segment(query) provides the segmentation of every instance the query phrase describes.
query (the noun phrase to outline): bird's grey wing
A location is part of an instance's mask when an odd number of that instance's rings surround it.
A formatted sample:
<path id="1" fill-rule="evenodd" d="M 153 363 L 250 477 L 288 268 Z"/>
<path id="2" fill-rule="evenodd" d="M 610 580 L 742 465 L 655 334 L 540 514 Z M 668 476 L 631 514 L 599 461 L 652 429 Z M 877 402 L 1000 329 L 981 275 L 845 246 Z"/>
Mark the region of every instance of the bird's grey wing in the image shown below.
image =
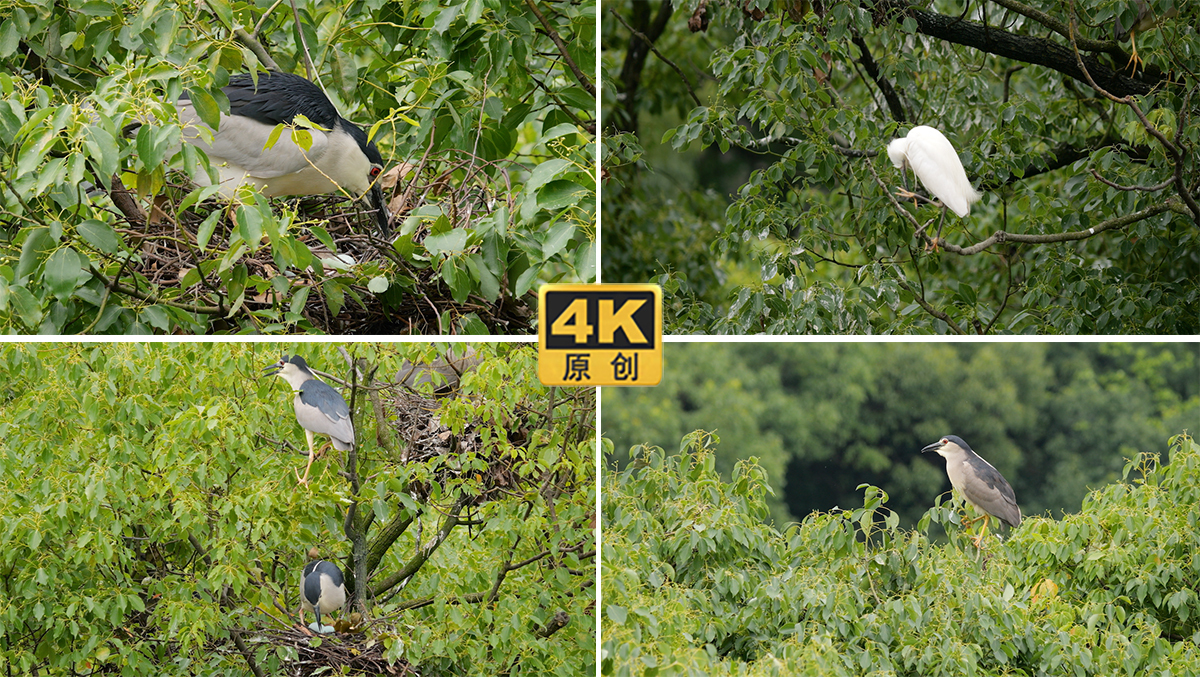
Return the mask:
<path id="1" fill-rule="evenodd" d="M 945 137 L 938 133 L 921 135 L 916 138 L 911 138 L 906 150 L 906 155 L 909 165 L 927 190 L 960 217 L 966 216 L 969 212 L 971 202 L 978 199 L 978 195 L 971 186 L 956 152 L 952 145 Z"/>
<path id="2" fill-rule="evenodd" d="M 342 572 L 338 566 L 330 562 L 322 561 L 317 568 L 319 572 L 329 576 L 332 583 L 335 587 L 343 586 L 344 578 Z"/>
<path id="3" fill-rule="evenodd" d="M 180 98 L 178 107 L 184 139 L 204 150 L 214 164 L 225 162 L 245 170 L 252 177 L 268 179 L 295 173 L 308 167 L 323 155 L 328 145 L 328 133 L 315 129 L 296 131 L 310 133 L 312 145 L 306 152 L 292 140 L 293 131 L 285 127 L 270 150 L 266 148 L 275 127 L 250 117 L 221 115 L 218 131 L 214 132 L 202 121 L 189 100 Z M 200 132 L 199 127 L 208 129 L 212 136 L 211 144 L 207 140 L 207 134 Z"/>
<path id="4" fill-rule="evenodd" d="M 999 518 L 1013 527 L 1019 526 L 1021 519 L 1021 514 L 1015 498 L 1015 493 L 1011 487 L 998 470 L 984 460 L 981 468 L 976 469 L 977 486 L 974 487 L 974 496 L 972 501 L 981 509 Z"/>
<path id="5" fill-rule="evenodd" d="M 298 395 L 300 402 L 308 406 L 303 409 L 297 407 L 296 415 L 303 427 L 317 433 L 328 435 L 335 440 L 353 445 L 355 438 L 348 407 L 341 395 L 327 384 L 317 380 L 310 380 L 301 385 Z M 350 447 L 334 445 L 343 451 Z"/>

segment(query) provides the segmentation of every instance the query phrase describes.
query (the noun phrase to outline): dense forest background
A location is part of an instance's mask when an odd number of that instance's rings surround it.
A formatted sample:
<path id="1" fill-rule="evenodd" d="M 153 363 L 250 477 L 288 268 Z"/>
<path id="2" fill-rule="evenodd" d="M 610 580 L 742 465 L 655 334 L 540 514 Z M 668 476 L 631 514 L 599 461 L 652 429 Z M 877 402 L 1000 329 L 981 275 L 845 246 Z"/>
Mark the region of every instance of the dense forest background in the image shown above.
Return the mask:
<path id="1" fill-rule="evenodd" d="M 604 281 L 661 283 L 667 291 L 667 333 L 1199 333 L 1200 329 L 1200 77 L 1194 56 L 1200 52 L 1200 5 L 1169 0 L 1056 0 L 910 3 L 866 0 L 755 2 L 618 0 L 604 3 L 602 26 Z M 890 139 L 904 136 L 915 125 L 933 125 L 949 137 L 982 199 L 964 219 L 948 216 L 939 253 L 915 232 L 938 217 L 936 208 L 892 199 L 902 179 L 883 152 Z M 1153 16 L 1135 36 L 1142 67 L 1130 61 L 1130 42 L 1114 40 L 1114 25 L 1131 26 L 1140 6 Z"/>
<path id="2" fill-rule="evenodd" d="M 1049 343 L 994 344 L 819 343 L 667 343 L 664 381 L 656 388 L 604 388 L 602 430 L 615 449 L 609 464 L 624 468 L 632 445 L 647 444 L 669 449 L 695 428 L 715 432 L 721 443 L 712 445 L 716 469 L 726 481 L 738 460 L 755 456 L 774 492 L 764 499 L 777 527 L 813 512 L 862 504 L 860 484 L 869 483 L 885 490 L 903 525 L 913 525 L 949 486 L 943 458 L 919 450 L 947 433 L 961 436 L 1010 481 L 1025 515 L 1076 513 L 1088 491 L 1118 479 L 1127 460 L 1141 452 L 1159 451 L 1169 435 L 1200 429 L 1200 344 Z"/>

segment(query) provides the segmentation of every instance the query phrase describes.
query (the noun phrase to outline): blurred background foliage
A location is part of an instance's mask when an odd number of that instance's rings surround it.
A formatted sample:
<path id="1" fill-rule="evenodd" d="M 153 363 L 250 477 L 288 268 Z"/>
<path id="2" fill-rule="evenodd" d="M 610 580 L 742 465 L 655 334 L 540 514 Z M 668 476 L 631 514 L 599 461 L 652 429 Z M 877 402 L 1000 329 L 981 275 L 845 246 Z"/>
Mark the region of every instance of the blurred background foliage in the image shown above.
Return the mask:
<path id="1" fill-rule="evenodd" d="M 659 282 L 668 290 L 667 333 L 1198 333 L 1200 326 L 1200 168 L 1193 159 L 1200 140 L 1199 5 L 1168 0 L 1143 2 L 1159 20 L 1136 35 L 1144 68 L 1129 67 L 1130 44 L 1112 39 L 1115 22 L 1130 26 L 1139 5 L 1128 0 L 937 2 L 916 5 L 888 0 L 749 2 L 619 0 L 604 4 L 601 44 L 605 237 L 603 272 L 605 282 Z M 985 194 L 966 219 L 948 218 L 944 235 L 951 249 L 934 255 L 913 232 L 938 211 L 889 201 L 901 178 L 882 150 L 919 123 L 940 128 L 954 144 L 975 187 Z M 1073 34 L 1089 74 L 1119 102 L 1094 89 L 1075 63 Z M 1015 235 L 970 255 L 955 253 L 1001 232 Z"/>
<path id="2" fill-rule="evenodd" d="M 405 360 L 428 365 L 448 349 L 434 344 L 24 344 L 0 343 L 0 483 L 7 491 L 0 508 L 0 674 L 270 675 L 323 670 L 369 656 L 425 675 L 530 673 L 574 676 L 594 670 L 595 520 L 595 389 L 549 389 L 537 382 L 534 350 L 515 344 L 476 344 L 478 363 L 452 395 L 434 400 L 432 383 L 413 393 L 398 383 Z M 308 452 L 286 382 L 261 372 L 285 351 L 297 351 L 352 403 L 357 445 L 354 454 L 329 451 L 316 461 L 307 487 L 297 484 Z M 313 545 L 345 571 L 352 598 L 346 610 L 365 613 L 365 633 L 309 638 L 298 627 L 300 569 Z M 545 630 L 560 611 L 567 621 L 554 632 Z"/>
<path id="3" fill-rule="evenodd" d="M 1200 345 L 1135 343 L 910 344 L 904 343 L 668 343 L 664 379 L 657 388 L 605 388 L 602 428 L 616 450 L 609 463 L 624 468 L 630 447 L 642 443 L 671 449 L 672 441 L 697 428 L 714 431 L 723 442 L 715 448 L 716 468 L 726 479 L 738 460 L 752 457 L 766 471 L 773 493 L 765 499 L 777 527 L 811 513 L 858 504 L 863 482 L 880 487 L 891 496 L 890 505 L 910 527 L 949 485 L 943 458 L 919 450 L 946 434 L 958 434 L 1010 481 L 1025 515 L 1077 512 L 1087 492 L 1117 479 L 1127 459 L 1148 450 L 1172 433 L 1200 428 Z M 683 365 L 709 365 L 703 369 L 688 369 Z"/>
<path id="4" fill-rule="evenodd" d="M 978 551 L 957 525 L 948 527 L 949 541 L 937 544 L 929 536 L 930 525 L 954 522 L 960 515 L 945 506 L 929 508 L 914 531 L 900 526 L 886 492 L 866 484 L 844 509 L 811 514 L 782 532 L 764 523 L 770 475 L 752 459 L 739 461 L 725 478 L 714 471 L 713 437 L 699 430 L 682 437 L 677 452 L 638 446 L 633 464 L 605 476 L 601 674 L 625 677 L 652 671 L 659 675 L 708 675 L 848 677 L 869 674 L 960 675 L 1180 675 L 1200 672 L 1200 603 L 1195 586 L 1200 538 L 1195 507 L 1200 498 L 1200 447 L 1187 435 L 1164 438 L 1157 451 L 1134 456 L 1114 481 L 1091 492 L 1078 510 L 1058 521 L 1030 517 L 1003 542 L 989 534 Z"/>
<path id="5" fill-rule="evenodd" d="M 271 1 L 168 3 L 151 0 L 75 0 L 50 4 L 13 1 L 0 4 L 0 330 L 25 333 L 319 332 L 332 333 L 526 333 L 533 322 L 536 287 L 545 282 L 595 279 L 595 5 L 587 2 L 536 3 L 505 0 L 469 0 L 456 4 L 379 0 L 321 0 L 289 4 Z M 268 61 L 320 84 L 344 115 L 374 136 L 394 184 L 387 187 L 398 236 L 389 241 L 372 235 L 369 219 L 349 219 L 360 207 L 344 201 L 252 199 L 223 217 L 220 201 L 197 202 L 186 177 L 164 169 L 181 135 L 173 104 L 184 90 L 211 106 L 229 106 L 220 89 L 233 74 L 264 68 Z M 187 145 L 171 166 L 198 173 L 204 166 Z M 124 188 L 134 191 L 142 218 L 110 199 Z M 127 139 L 121 129 L 133 121 L 150 123 Z"/>

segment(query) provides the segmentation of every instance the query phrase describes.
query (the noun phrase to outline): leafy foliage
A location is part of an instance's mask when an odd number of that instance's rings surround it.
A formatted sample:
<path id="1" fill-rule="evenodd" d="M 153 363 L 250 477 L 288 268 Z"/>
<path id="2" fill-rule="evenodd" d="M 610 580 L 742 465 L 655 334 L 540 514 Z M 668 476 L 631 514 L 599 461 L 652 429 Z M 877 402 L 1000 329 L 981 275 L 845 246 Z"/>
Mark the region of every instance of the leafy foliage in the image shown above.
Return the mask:
<path id="1" fill-rule="evenodd" d="M 1135 4 L 1117 0 L 917 6 L 901 2 L 655 3 L 630 0 L 611 5 L 602 40 L 605 99 L 605 168 L 614 177 L 606 212 L 606 281 L 659 281 L 679 295 L 667 318 L 668 331 L 683 333 L 1196 333 L 1200 325 L 1200 176 L 1192 159 L 1200 140 L 1195 55 L 1200 49 L 1195 5 L 1166 17 L 1171 1 L 1151 2 L 1160 23 L 1136 35 L 1145 68 L 1128 67 L 1128 45 L 1111 39 L 1115 18 L 1133 12 Z M 964 220 L 949 215 L 938 253 L 930 250 L 940 210 L 892 198 L 902 179 L 882 151 L 887 143 L 921 123 L 946 132 L 984 198 Z M 704 173 L 736 177 L 735 186 L 721 189 L 725 211 L 707 197 L 720 182 Z M 697 273 L 697 255 L 719 270 L 716 276 Z M 696 241 L 711 241 L 707 254 L 697 254 Z M 720 236 L 710 236 L 713 222 L 724 224 Z M 680 165 L 705 166 L 706 170 L 682 171 Z M 654 55 L 634 30 L 654 43 Z M 666 159 L 666 145 L 683 156 Z"/>
<path id="2" fill-rule="evenodd" d="M 587 3 L 469 2 L 451 6 L 388 0 L 303 2 L 296 19 L 287 3 L 191 3 L 80 1 L 47 5 L 18 2 L 0 16 L 0 324 L 10 332 L 73 333 L 224 332 L 517 333 L 529 330 L 533 293 L 540 282 L 592 280 L 595 274 L 594 93 L 595 8 Z M 306 63 L 345 116 L 366 126 L 392 169 L 384 178 L 399 237 L 379 239 L 354 203 L 335 197 L 284 202 L 247 194 L 240 206 L 228 208 L 186 178 L 211 170 L 206 157 L 181 139 L 174 103 L 186 88 L 202 118 L 213 121 L 229 104 L 221 90 L 231 75 L 269 65 L 304 74 Z M 146 123 L 129 139 L 121 131 L 131 122 Z"/>
<path id="3" fill-rule="evenodd" d="M 421 674 L 508 673 L 576 675 L 594 661 L 594 389 L 550 390 L 537 382 L 533 351 L 522 345 L 477 345 L 482 361 L 452 398 L 438 402 L 390 383 L 405 357 L 426 364 L 446 348 L 429 345 L 308 345 L 302 349 L 314 369 L 346 370 L 346 399 L 352 403 L 358 448 L 317 459 L 309 487 L 298 486 L 294 474 L 308 452 L 292 413 L 292 393 L 281 380 L 258 375 L 286 346 L 259 344 L 9 344 L 0 345 L 0 481 L 8 490 L 0 515 L 6 546 L 0 554 L 0 667 L 15 674 L 118 673 L 128 675 L 250 674 L 281 674 L 314 647 L 351 654 L 381 647 L 389 661 L 415 666 Z M 315 544 L 346 573 L 352 609 L 366 612 L 366 635 L 307 638 L 296 624 L 299 576 L 306 549 Z M 559 611 L 569 620 L 558 632 L 544 632 Z"/>
<path id="4" fill-rule="evenodd" d="M 903 526 L 915 525 L 933 497 L 950 488 L 942 459 L 917 451 L 946 434 L 959 434 L 1010 480 L 1025 514 L 1075 512 L 1089 491 L 1119 479 L 1124 459 L 1151 449 L 1174 430 L 1194 430 L 1200 420 L 1200 348 L 1195 344 L 758 344 L 711 344 L 666 345 L 667 368 L 662 384 L 653 389 L 610 389 L 604 396 L 604 431 L 620 450 L 639 444 L 665 445 L 702 425 L 718 432 L 725 443 L 716 459 L 716 468 L 727 479 L 737 460 L 753 456 L 773 480 L 775 492 L 767 501 L 777 526 L 815 511 L 856 504 L 860 499 L 859 484 L 869 482 L 887 492 Z M 700 363 L 718 368 L 687 369 Z"/>
<path id="5" fill-rule="evenodd" d="M 1200 447 L 1186 434 L 1169 439 L 1170 465 L 1147 453 L 1128 462 L 1127 480 L 1092 493 L 1080 512 L 1058 521 L 1032 517 L 1002 543 L 989 534 L 978 551 L 955 525 L 950 543 L 935 545 L 925 533 L 931 522 L 957 523 L 961 515 L 947 506 L 931 507 L 915 532 L 899 528 L 885 492 L 866 484 L 861 508 L 812 514 L 782 534 L 761 522 L 768 479 L 753 459 L 740 462 L 731 482 L 725 483 L 712 471 L 713 437 L 700 431 L 684 437 L 677 455 L 652 447 L 634 448 L 635 464 L 606 478 L 601 674 L 715 675 L 1008 674 L 1194 674 L 1200 667 L 1200 605 L 1195 592 L 1199 540 L 1194 506 L 1200 497 Z"/>

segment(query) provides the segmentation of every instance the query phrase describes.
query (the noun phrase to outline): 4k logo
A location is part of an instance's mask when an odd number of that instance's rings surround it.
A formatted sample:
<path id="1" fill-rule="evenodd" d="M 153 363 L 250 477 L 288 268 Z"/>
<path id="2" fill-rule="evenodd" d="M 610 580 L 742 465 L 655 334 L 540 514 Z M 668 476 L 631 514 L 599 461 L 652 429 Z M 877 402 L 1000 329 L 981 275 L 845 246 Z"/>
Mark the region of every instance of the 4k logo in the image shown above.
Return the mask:
<path id="1" fill-rule="evenodd" d="M 661 289 L 656 285 L 546 285 L 540 290 L 539 331 L 539 371 L 542 382 L 548 385 L 655 385 L 661 380 L 662 362 L 661 333 Z"/>

